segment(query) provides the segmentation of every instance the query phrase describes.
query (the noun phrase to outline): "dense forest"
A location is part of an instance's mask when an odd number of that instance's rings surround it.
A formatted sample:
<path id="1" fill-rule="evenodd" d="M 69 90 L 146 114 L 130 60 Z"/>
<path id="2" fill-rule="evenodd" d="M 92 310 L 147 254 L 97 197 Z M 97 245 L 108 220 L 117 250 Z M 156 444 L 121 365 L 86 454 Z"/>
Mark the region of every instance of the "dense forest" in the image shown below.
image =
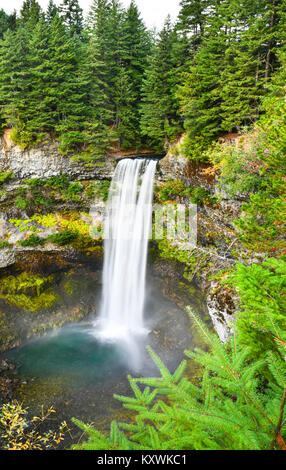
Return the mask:
<path id="1" fill-rule="evenodd" d="M 58 141 L 60 153 L 93 163 L 112 150 L 163 150 L 183 155 L 194 162 L 206 164 L 205 173 L 216 177 L 216 188 L 232 199 L 243 201 L 240 217 L 234 222 L 236 241 L 223 253 L 235 261 L 235 267 L 212 273 L 213 279 L 238 301 L 235 332 L 227 344 L 222 344 L 193 313 L 189 313 L 209 348 L 185 352 L 190 360 L 199 362 L 201 375 L 192 383 L 184 373 L 189 361 L 183 361 L 173 375 L 154 352 L 149 350 L 161 373 L 161 378 L 129 379 L 135 397 L 116 397 L 136 415 L 129 423 L 112 423 L 110 437 L 77 420 L 76 424 L 88 434 L 90 440 L 77 446 L 81 449 L 175 449 L 286 450 L 286 363 L 286 295 L 285 195 L 286 115 L 286 0 L 181 0 L 179 16 L 173 25 L 168 15 L 161 31 L 149 31 L 144 24 L 134 0 L 125 10 L 118 0 L 93 0 L 88 16 L 84 18 L 78 0 L 63 0 L 59 8 L 50 0 L 47 10 L 43 12 L 36 0 L 25 0 L 18 15 L 0 11 L 0 116 L 2 130 L 9 127 L 11 140 L 25 150 L 44 142 Z M 169 180 L 161 194 L 161 202 L 168 202 L 183 194 L 197 204 L 215 205 L 219 194 L 210 195 L 200 188 L 195 193 Z M 179 260 L 191 269 L 195 261 L 189 252 L 175 248 L 166 240 L 162 240 L 160 249 L 166 258 Z M 230 140 L 239 137 L 235 144 Z"/>
<path id="2" fill-rule="evenodd" d="M 158 33 L 147 31 L 134 1 L 125 10 L 117 0 L 95 0 L 85 21 L 78 0 L 66 0 L 57 8 L 51 0 L 45 13 L 35 0 L 25 0 L 19 14 L 8 15 L 1 9 L 0 44 L 0 99 L 2 127 L 12 128 L 12 139 L 24 149 L 51 138 L 57 138 L 62 153 L 75 153 L 86 159 L 96 159 L 112 145 L 124 149 L 145 147 L 159 149 L 166 148 L 186 131 L 184 151 L 190 158 L 198 160 L 205 158 L 202 153 L 212 141 L 227 133 L 238 132 L 255 122 L 264 111 L 261 106 L 264 97 L 271 93 L 271 84 L 284 93 L 283 70 L 285 61 L 285 2 L 274 0 L 256 2 L 225 0 L 216 2 L 185 0 L 181 2 L 181 10 L 175 25 L 167 16 L 163 29 Z"/>

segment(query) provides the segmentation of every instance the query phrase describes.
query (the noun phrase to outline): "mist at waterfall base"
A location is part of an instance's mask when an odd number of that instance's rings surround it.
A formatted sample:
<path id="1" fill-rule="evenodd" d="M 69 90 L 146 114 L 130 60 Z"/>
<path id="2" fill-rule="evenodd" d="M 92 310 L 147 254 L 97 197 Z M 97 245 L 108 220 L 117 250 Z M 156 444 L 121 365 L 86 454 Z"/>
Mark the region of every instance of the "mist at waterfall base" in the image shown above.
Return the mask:
<path id="1" fill-rule="evenodd" d="M 93 324 L 89 322 L 68 325 L 50 332 L 44 336 L 31 340 L 22 346 L 14 349 L 4 355 L 19 366 L 18 373 L 22 380 L 28 380 L 32 379 L 41 382 L 64 382 L 67 388 L 76 389 L 87 386 L 100 387 L 109 382 L 118 382 L 123 380 L 128 372 L 137 375 L 158 375 L 158 370 L 146 350 L 146 346 L 150 345 L 172 371 L 182 358 L 184 349 L 190 346 L 191 336 L 189 321 L 184 312 L 162 294 L 159 283 L 152 277 L 147 285 L 144 313 L 146 329 L 149 333 L 117 338 L 102 338 L 101 331 L 97 332 Z"/>
<path id="2" fill-rule="evenodd" d="M 183 319 L 180 326 L 170 326 L 171 321 L 168 317 L 168 312 L 173 312 L 175 319 L 179 309 L 164 297 L 149 275 L 146 288 L 146 267 L 149 236 L 152 220 L 152 204 L 154 177 L 157 161 L 141 159 L 124 159 L 118 163 L 110 189 L 106 210 L 105 231 L 108 235 L 104 242 L 104 263 L 102 281 L 102 293 L 98 292 L 96 304 L 101 306 L 94 322 L 75 324 L 58 329 L 19 348 L 11 353 L 21 365 L 20 372 L 21 376 L 50 377 L 61 376 L 73 383 L 77 384 L 107 380 L 110 374 L 119 375 L 126 372 L 145 374 L 157 373 L 156 369 L 146 350 L 148 343 L 158 352 L 163 351 L 162 359 L 168 361 L 173 355 L 175 364 L 177 355 L 174 351 L 169 355 L 166 348 L 160 345 L 160 324 L 166 322 L 168 339 L 163 342 L 172 343 L 173 330 L 179 329 L 178 334 L 184 336 L 185 325 Z M 176 340 L 179 349 L 180 341 Z"/>
<path id="3" fill-rule="evenodd" d="M 64 419 L 69 423 L 72 416 L 87 422 L 93 421 L 98 430 L 109 432 L 111 420 L 125 421 L 121 402 L 115 399 L 113 395 L 133 396 L 127 377 L 128 373 L 135 377 L 156 377 L 161 374 L 145 348 L 149 344 L 173 374 L 184 356 L 184 350 L 197 345 L 187 314 L 170 298 L 166 296 L 162 280 L 155 275 L 152 263 L 148 263 L 144 315 L 144 325 L 150 333 L 138 335 L 136 343 L 137 352 L 140 356 L 140 365 L 135 367 L 130 347 L 124 346 L 124 341 L 103 339 L 94 335 L 94 326 L 92 321 L 85 321 L 60 328 L 11 350 L 2 357 L 16 365 L 15 372 L 19 382 L 12 397 L 29 409 L 30 416 L 39 415 L 42 405 L 46 411 L 52 405 L 57 412 L 53 415 L 53 422 L 48 424 L 54 430 Z M 93 292 L 97 290 L 96 305 L 100 299 L 102 285 L 98 282 L 91 282 L 85 296 L 91 307 L 94 303 Z M 94 265 L 84 265 L 73 269 L 75 278 L 94 276 Z M 79 305 L 82 300 L 76 292 L 73 297 L 68 299 L 73 306 Z M 63 286 L 68 272 L 63 271 L 56 287 Z M 81 431 L 72 426 L 73 439 L 80 439 Z M 172 295 L 172 284 L 167 289 Z M 72 282 L 74 277 L 69 277 Z M 87 298 L 90 291 L 91 297 Z"/>
<path id="4" fill-rule="evenodd" d="M 131 367 L 136 370 L 142 368 L 142 345 L 148 332 L 144 323 L 145 284 L 148 243 L 151 231 L 152 219 L 152 206 L 154 179 L 157 161 L 150 159 L 123 159 L 117 165 L 110 189 L 106 210 L 106 215 L 104 231 L 105 236 L 104 249 L 103 286 L 102 303 L 99 317 L 95 323 L 95 330 L 94 334 L 102 340 L 116 342 L 126 352 L 126 356 Z"/>
<path id="5" fill-rule="evenodd" d="M 203 314 L 201 293 L 193 286 L 189 288 L 185 283 L 179 270 L 174 273 L 172 265 L 168 276 L 168 262 L 160 259 L 152 252 L 153 261 L 149 260 L 146 276 L 146 265 L 148 246 L 148 231 L 150 227 L 150 207 L 147 203 L 152 200 L 154 174 L 156 161 L 133 160 L 127 159 L 118 164 L 110 190 L 106 222 L 110 224 L 111 235 L 105 241 L 104 273 L 100 262 L 92 259 L 66 266 L 61 264 L 53 266 L 53 280 L 48 284 L 58 302 L 48 311 L 44 309 L 38 311 L 36 317 L 44 321 L 50 314 L 55 320 L 55 325 L 60 325 L 62 315 L 84 312 L 84 320 L 55 329 L 32 340 L 25 339 L 25 322 L 33 324 L 33 315 L 29 316 L 24 308 L 14 307 L 0 298 L 0 309 L 13 319 L 16 311 L 17 325 L 20 335 L 23 329 L 22 345 L 4 353 L 0 357 L 9 360 L 16 366 L 13 373 L 18 385 L 13 392 L 13 397 L 29 409 L 30 413 L 38 414 L 40 409 L 52 406 L 57 412 L 54 416 L 53 426 L 58 426 L 63 421 L 75 417 L 87 422 L 93 421 L 99 430 L 108 432 L 112 419 L 122 420 L 122 403 L 114 399 L 114 394 L 130 396 L 131 391 L 127 376 L 148 377 L 161 375 L 146 349 L 147 344 L 151 347 L 173 374 L 183 358 L 185 349 L 199 345 L 183 305 L 192 305 L 195 310 Z M 80 439 L 81 430 L 73 428 L 73 437 Z M 144 226 L 141 208 L 146 205 L 144 215 Z M 71 291 L 66 285 L 75 286 Z"/>

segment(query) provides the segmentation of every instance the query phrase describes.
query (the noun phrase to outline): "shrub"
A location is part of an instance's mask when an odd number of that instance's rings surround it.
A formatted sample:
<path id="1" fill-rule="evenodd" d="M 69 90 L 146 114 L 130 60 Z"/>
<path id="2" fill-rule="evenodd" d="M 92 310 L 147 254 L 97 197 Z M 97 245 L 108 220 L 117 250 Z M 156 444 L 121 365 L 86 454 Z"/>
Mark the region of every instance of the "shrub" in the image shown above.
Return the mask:
<path id="1" fill-rule="evenodd" d="M 48 141 L 47 135 L 42 132 L 32 132 L 28 130 L 24 129 L 24 123 L 17 119 L 19 127 L 13 127 L 10 134 L 10 138 L 14 143 L 15 145 L 19 145 L 22 150 L 25 150 L 36 146 L 41 143 Z"/>
<path id="2" fill-rule="evenodd" d="M 77 201 L 80 199 L 80 195 L 82 192 L 82 184 L 78 182 L 73 182 L 75 183 L 70 183 L 66 190 L 64 192 L 64 197 L 68 199 L 73 201 Z"/>
<path id="3" fill-rule="evenodd" d="M 69 244 L 76 240 L 78 236 L 78 232 L 74 232 L 67 230 L 66 230 L 61 231 L 61 232 L 53 234 L 48 237 L 48 240 L 53 243 L 55 243 L 62 246 L 68 244 Z"/>
<path id="4" fill-rule="evenodd" d="M 46 240 L 39 237 L 39 236 L 32 234 L 26 239 L 22 241 L 19 241 L 19 243 L 20 245 L 25 247 L 29 246 L 33 246 L 42 245 L 44 244 Z"/>
<path id="5" fill-rule="evenodd" d="M 45 431 L 42 435 L 39 429 L 39 425 L 48 421 L 52 413 L 56 413 L 52 406 L 47 411 L 43 411 L 40 417 L 36 416 L 31 419 L 28 418 L 28 410 L 21 404 L 15 401 L 3 405 L 0 409 L 0 441 L 2 444 L 1 448 L 8 450 L 42 450 L 55 448 L 64 440 L 64 436 L 69 430 L 65 421 L 61 423 L 57 431 Z"/>
<path id="6" fill-rule="evenodd" d="M 46 180 L 42 180 L 38 178 L 34 178 L 26 180 L 25 179 L 26 184 L 30 187 L 51 187 L 59 190 L 63 190 L 66 189 L 69 184 L 69 180 L 67 176 L 63 174 L 64 175 L 54 176 L 51 177 Z"/>
<path id="7" fill-rule="evenodd" d="M 206 189 L 198 186 L 197 187 L 191 188 L 190 191 L 190 201 L 194 204 L 202 205 L 203 203 L 210 204 L 215 204 L 217 200 L 216 197 L 210 195 Z"/>
<path id="8" fill-rule="evenodd" d="M 86 196 L 89 200 L 90 199 L 97 197 L 98 198 L 102 198 L 105 202 L 108 198 L 108 196 L 110 185 L 110 181 L 106 180 L 104 181 L 98 181 L 93 183 L 89 185 L 86 191 Z"/>
<path id="9" fill-rule="evenodd" d="M 0 171 L 0 185 L 6 183 L 15 176 L 12 172 L 13 171 L 9 171 L 5 172 Z"/>
<path id="10" fill-rule="evenodd" d="M 184 136 L 184 137 L 178 145 L 177 148 L 177 152 L 183 155 L 189 159 L 193 161 L 198 162 L 209 163 L 209 156 L 207 150 L 212 141 L 211 139 L 208 139 L 204 136 L 192 136 L 188 134 Z"/>
<path id="11" fill-rule="evenodd" d="M 21 196 L 17 196 L 15 199 L 15 206 L 19 209 L 25 210 L 28 206 L 28 201 Z"/>
<path id="12" fill-rule="evenodd" d="M 188 197 L 190 194 L 190 188 L 186 188 L 181 180 L 177 179 L 171 180 L 173 179 L 168 179 L 167 182 L 160 186 L 155 188 L 159 202 L 163 202 L 174 201 L 179 197 L 181 198 Z"/>
<path id="13" fill-rule="evenodd" d="M 258 359 L 265 356 L 266 352 L 276 346 L 267 332 L 273 329 L 273 325 L 285 332 L 286 328 L 286 263 L 283 259 L 270 258 L 259 264 L 254 264 L 250 266 L 245 266 L 239 263 L 237 265 L 237 269 L 232 273 L 230 283 L 236 290 L 240 299 L 240 309 L 237 315 L 236 322 L 236 328 L 239 333 L 240 341 L 244 344 L 248 346 L 254 358 Z"/>
<path id="14" fill-rule="evenodd" d="M 8 248 L 10 245 L 7 240 L 4 240 L 0 242 L 0 249 Z"/>
<path id="15" fill-rule="evenodd" d="M 175 201 L 179 198 L 188 199 L 194 204 L 201 204 L 205 203 L 210 204 L 214 204 L 217 200 L 215 197 L 210 195 L 206 189 L 199 186 L 193 187 L 186 187 L 182 181 L 178 179 L 168 179 L 167 182 L 162 185 L 155 188 L 155 191 L 157 195 L 157 199 L 161 202 Z"/>

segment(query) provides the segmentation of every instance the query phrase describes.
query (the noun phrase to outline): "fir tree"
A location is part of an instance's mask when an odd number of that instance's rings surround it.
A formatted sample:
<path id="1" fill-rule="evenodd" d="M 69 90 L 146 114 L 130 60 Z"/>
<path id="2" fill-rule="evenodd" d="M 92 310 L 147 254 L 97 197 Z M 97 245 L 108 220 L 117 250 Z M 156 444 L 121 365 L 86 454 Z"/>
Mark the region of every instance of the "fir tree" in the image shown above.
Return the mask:
<path id="1" fill-rule="evenodd" d="M 16 26 L 16 12 L 15 12 L 10 15 L 6 14 L 4 10 L 2 8 L 0 11 L 0 39 L 2 39 L 4 34 L 8 29 L 15 30 Z"/>
<path id="2" fill-rule="evenodd" d="M 156 43 L 154 51 L 149 60 L 149 65 L 146 72 L 142 90 L 143 96 L 141 111 L 141 127 L 142 133 L 148 137 L 153 145 L 161 147 L 165 146 L 177 137 L 181 129 L 181 125 L 178 110 L 178 104 L 175 97 L 176 83 L 175 68 L 173 62 L 173 55 L 174 33 L 171 26 L 170 18 L 168 17 Z"/>
<path id="3" fill-rule="evenodd" d="M 121 65 L 118 79 L 117 80 L 117 89 L 119 94 L 116 98 L 117 106 L 119 105 L 120 121 L 119 140 L 124 142 L 126 147 L 128 140 L 130 148 L 136 146 L 140 141 L 140 134 L 139 119 L 140 121 L 139 106 L 142 98 L 141 93 L 143 75 L 147 65 L 147 58 L 150 53 L 150 45 L 151 39 L 142 21 L 137 7 L 132 0 L 130 5 L 122 17 L 121 34 L 121 40 L 120 61 Z M 124 102 L 126 117 L 122 113 L 122 107 L 118 104 Z M 120 89 L 120 83 L 125 85 L 125 89 Z"/>
<path id="4" fill-rule="evenodd" d="M 48 24 L 51 25 L 52 22 L 54 18 L 59 12 L 59 11 L 57 7 L 54 3 L 53 0 L 49 0 L 49 1 L 46 12 L 45 17 Z"/>
<path id="5" fill-rule="evenodd" d="M 118 1 L 104 1 L 96 0 L 92 5 L 88 18 L 88 25 L 91 38 L 89 52 L 90 62 L 90 71 L 93 71 L 93 77 L 91 81 L 91 101 L 94 112 L 98 106 L 97 102 L 101 102 L 101 124 L 98 128 L 106 135 L 105 128 L 110 127 L 109 135 L 112 135 L 118 146 L 136 146 L 139 140 L 139 122 L 138 109 L 140 81 L 139 74 L 143 67 L 142 50 L 139 46 L 144 46 L 146 39 L 144 27 L 139 18 L 137 9 L 132 5 L 128 14 L 124 13 Z M 127 30 L 127 26 L 133 24 L 132 30 L 133 38 Z M 103 90 L 100 96 L 92 90 Z M 101 101 L 104 96 L 104 102 Z M 105 118 L 102 122 L 103 115 Z"/>
<path id="6" fill-rule="evenodd" d="M 265 84 L 271 72 L 277 68 L 277 48 L 281 47 L 278 39 L 282 21 L 281 4 L 285 2 L 266 0 L 260 4 L 244 0 L 241 4 L 228 0 L 222 0 L 214 5 L 212 10 L 207 10 L 207 20 L 204 30 L 203 41 L 195 56 L 189 72 L 184 74 L 184 84 L 181 88 L 179 95 L 185 120 L 185 125 L 194 148 L 201 141 L 201 149 L 205 148 L 214 139 L 225 132 L 239 131 L 241 126 L 252 124 L 257 120 L 261 111 L 261 102 L 266 92 Z"/>
<path id="7" fill-rule="evenodd" d="M 277 29 L 280 23 L 278 11 L 278 2 L 265 2 L 259 7 L 248 0 L 241 4 L 241 9 L 237 6 L 233 9 L 228 8 L 229 15 L 228 20 L 229 38 L 226 53 L 226 64 L 222 73 L 222 126 L 225 131 L 239 130 L 239 125 L 249 125 L 257 120 L 261 110 L 260 106 L 266 91 L 265 84 L 277 66 L 278 62 L 277 55 Z"/>
<path id="8" fill-rule="evenodd" d="M 28 54 L 29 70 L 23 71 L 23 75 L 28 74 L 29 84 L 29 89 L 26 93 L 26 101 L 25 108 L 22 113 L 22 117 L 26 124 L 26 129 L 31 133 L 44 135 L 54 131 L 57 120 L 57 102 L 51 94 L 53 87 L 53 73 L 50 62 L 52 53 L 49 41 L 50 32 L 48 26 L 42 19 L 32 31 L 28 45 Z"/>
<path id="9" fill-rule="evenodd" d="M 123 16 L 122 25 L 122 62 L 129 76 L 133 83 L 134 92 L 136 93 L 138 102 L 140 98 L 142 84 L 142 77 L 147 65 L 147 58 L 150 53 L 151 43 L 151 38 L 140 16 L 139 10 L 133 0 L 132 1 Z"/>
<path id="10" fill-rule="evenodd" d="M 82 156 L 87 160 L 91 160 L 102 157 L 106 150 L 108 149 L 111 138 L 110 124 L 113 114 L 110 100 L 107 76 L 107 69 L 102 57 L 101 40 L 101 36 L 92 36 L 88 45 L 86 61 L 83 67 L 83 74 L 85 81 L 89 84 L 87 98 L 90 114 L 88 119 L 85 123 L 85 128 L 84 132 L 85 138 L 85 144 Z"/>
<path id="11" fill-rule="evenodd" d="M 278 55 L 279 63 L 279 67 L 278 65 L 277 69 L 271 78 L 271 82 L 267 88 L 271 95 L 273 96 L 284 97 L 286 94 L 286 47 L 284 47 L 284 51 L 282 48 L 280 51 Z"/>
<path id="12" fill-rule="evenodd" d="M 85 151 L 85 158 L 90 159 L 100 157 L 108 149 L 112 134 L 111 127 L 114 116 L 114 105 L 111 94 L 110 84 L 109 36 L 106 24 L 106 19 L 110 14 L 111 6 L 109 0 L 94 0 L 90 8 L 88 15 L 88 23 L 87 23 L 90 39 L 87 51 L 87 59 L 84 68 L 84 74 L 86 81 L 90 84 L 88 94 L 88 100 L 90 107 L 91 115 L 85 127 L 85 134 L 87 143 Z"/>
<path id="13" fill-rule="evenodd" d="M 4 34 L 4 38 L 1 42 L 0 53 L 0 94 L 1 120 L 5 122 L 8 127 L 13 127 L 18 131 L 23 130 L 22 113 L 25 109 L 26 99 L 26 95 L 29 88 L 29 76 L 24 74 L 29 70 L 28 54 L 29 32 L 20 26 L 15 32 L 9 30 Z"/>
<path id="14" fill-rule="evenodd" d="M 180 3 L 180 10 L 177 21 L 176 26 L 176 30 L 182 34 L 183 36 L 188 38 L 188 41 L 192 50 L 192 52 L 196 51 L 198 47 L 201 43 L 204 36 L 205 29 L 206 23 L 210 14 L 210 8 L 211 6 L 209 0 L 182 0 Z"/>
<path id="15" fill-rule="evenodd" d="M 79 4 L 78 0 L 63 0 L 63 1 L 59 8 L 60 16 L 62 17 L 64 25 L 65 25 L 72 36 L 76 35 L 79 37 L 81 36 L 83 28 L 83 11 Z"/>
<path id="16" fill-rule="evenodd" d="M 22 26 L 28 27 L 32 29 L 37 23 L 43 15 L 42 9 L 37 1 L 38 0 L 24 0 L 20 13 L 19 21 Z"/>
<path id="17" fill-rule="evenodd" d="M 189 71 L 184 78 L 184 83 L 179 91 L 178 95 L 181 101 L 182 109 L 185 120 L 185 127 L 189 134 L 193 138 L 194 144 L 202 140 L 204 146 L 207 146 L 210 141 L 220 135 L 221 131 L 221 87 L 220 74 L 224 67 L 226 46 L 226 36 L 220 20 L 217 20 L 217 23 L 212 25 L 204 42 L 195 56 L 194 61 Z"/>
<path id="18" fill-rule="evenodd" d="M 58 117 L 58 123 L 55 130 L 60 136 L 60 149 L 65 153 L 71 151 L 72 149 L 77 150 L 84 142 L 83 131 L 88 111 L 86 104 L 87 89 L 88 85 L 83 75 L 78 72 L 82 69 L 81 58 L 81 51 L 78 50 L 78 42 L 76 38 L 70 37 L 67 34 L 61 18 L 56 16 L 51 24 L 50 39 L 49 43 L 50 53 L 49 67 L 52 78 L 50 89 L 50 99 L 56 102 L 56 110 Z"/>
<path id="19" fill-rule="evenodd" d="M 174 373 L 170 372 L 155 353 L 148 347 L 149 351 L 162 376 L 156 378 L 128 379 L 135 397 L 115 396 L 125 407 L 136 411 L 136 419 L 131 423 L 112 423 L 109 437 L 90 426 L 84 424 L 78 420 L 73 420 L 88 436 L 88 441 L 74 447 L 78 449 L 93 450 L 193 450 L 253 450 L 286 449 L 286 439 L 284 415 L 286 394 L 286 371 L 285 362 L 282 358 L 285 354 L 286 343 L 282 336 L 276 336 L 280 354 L 269 352 L 266 361 L 252 361 L 247 348 L 241 345 L 236 335 L 225 345 L 220 342 L 217 336 L 212 334 L 190 310 L 189 311 L 203 338 L 210 348 L 207 352 L 199 349 L 194 352 L 186 351 L 186 355 L 200 364 L 203 368 L 202 384 L 196 385 L 190 382 L 184 373 L 188 362 L 183 361 Z M 266 364 L 272 379 L 263 390 L 258 375 Z"/>
<path id="20" fill-rule="evenodd" d="M 125 149 L 136 147 L 139 141 L 138 116 L 135 106 L 136 102 L 136 96 L 134 91 L 133 84 L 130 80 L 128 72 L 122 67 L 117 77 L 115 85 L 116 123 L 116 133 L 118 140 L 118 147 Z"/>

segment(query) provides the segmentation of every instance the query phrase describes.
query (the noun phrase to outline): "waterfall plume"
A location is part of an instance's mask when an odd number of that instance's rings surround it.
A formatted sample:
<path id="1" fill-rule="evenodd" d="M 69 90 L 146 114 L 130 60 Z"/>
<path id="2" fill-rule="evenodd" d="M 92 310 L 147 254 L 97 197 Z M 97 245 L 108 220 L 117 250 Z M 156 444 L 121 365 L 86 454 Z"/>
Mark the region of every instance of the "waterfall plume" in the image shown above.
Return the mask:
<path id="1" fill-rule="evenodd" d="M 121 160 L 118 164 L 111 185 L 106 210 L 104 252 L 103 285 L 102 303 L 99 318 L 99 328 L 101 336 L 108 338 L 121 338 L 130 339 L 135 335 L 144 332 L 144 321 L 143 317 L 145 290 L 145 284 L 148 242 L 152 223 L 152 205 L 154 178 L 157 161 L 148 159 L 127 159 Z"/>

